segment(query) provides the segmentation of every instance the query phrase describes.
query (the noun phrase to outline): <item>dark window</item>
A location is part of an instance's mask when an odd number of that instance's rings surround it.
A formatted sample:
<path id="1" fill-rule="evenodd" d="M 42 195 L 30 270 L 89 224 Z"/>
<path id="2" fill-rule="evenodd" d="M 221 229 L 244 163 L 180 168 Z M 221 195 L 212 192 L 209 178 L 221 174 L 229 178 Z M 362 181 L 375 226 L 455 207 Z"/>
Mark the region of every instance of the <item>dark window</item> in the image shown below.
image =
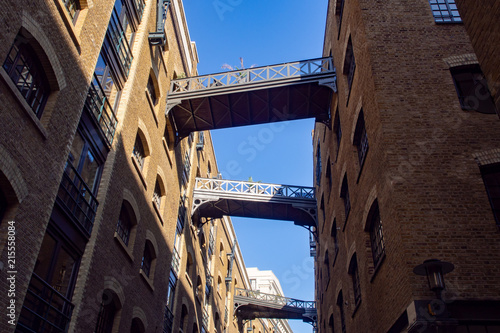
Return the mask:
<path id="1" fill-rule="evenodd" d="M 76 133 L 71 148 L 61 182 L 58 194 L 58 198 L 66 210 L 77 223 L 90 236 L 98 204 L 96 199 L 99 186 L 103 162 L 99 156 L 94 144 L 84 131 L 79 129 Z"/>
<path id="2" fill-rule="evenodd" d="M 126 245 L 128 245 L 130 238 L 131 231 L 134 223 L 133 224 L 132 216 L 130 210 L 130 208 L 128 208 L 126 203 L 123 203 L 121 209 L 116 231 L 119 236 Z"/>
<path id="3" fill-rule="evenodd" d="M 182 331 L 183 332 L 187 332 L 188 322 L 189 319 L 187 307 L 183 304 L 182 307 L 180 319 L 180 328 Z"/>
<path id="4" fill-rule="evenodd" d="M 372 207 L 370 211 L 369 220 L 369 224 L 370 240 L 373 258 L 375 268 L 377 266 L 385 253 L 385 247 L 383 235 L 382 222 L 380 216 L 379 208 L 377 202 L 375 202 Z"/>
<path id="5" fill-rule="evenodd" d="M 149 242 L 146 242 L 141 264 L 141 268 L 147 277 L 150 277 L 152 267 L 152 263 L 154 258 L 152 246 Z"/>
<path id="6" fill-rule="evenodd" d="M 133 150 L 133 155 L 136 161 L 139 166 L 139 169 L 142 170 L 144 165 L 145 158 L 146 156 L 144 146 L 141 138 L 139 134 L 137 134 Z"/>
<path id="7" fill-rule="evenodd" d="M 355 69 L 356 67 L 355 59 L 353 49 L 352 40 L 350 36 L 348 43 L 346 51 L 343 73 L 347 76 L 347 80 L 349 93 L 350 93 L 353 81 Z"/>
<path id="8" fill-rule="evenodd" d="M 347 181 L 347 175 L 345 175 L 342 184 L 340 197 L 343 199 L 344 207 L 345 218 L 345 222 L 347 222 L 347 221 L 351 208 L 350 198 L 349 193 Z"/>
<path id="9" fill-rule="evenodd" d="M 336 113 L 334 121 L 334 129 L 336 138 L 337 148 L 337 156 L 340 149 L 340 145 L 342 136 L 342 132 L 340 120 L 339 115 L 339 111 L 338 106 L 336 112 Z"/>
<path id="10" fill-rule="evenodd" d="M 124 75 L 128 76 L 132 60 L 131 46 L 135 35 L 135 28 L 133 24 L 131 24 L 131 14 L 128 10 L 123 0 L 116 0 L 110 20 L 107 32 L 107 37 L 110 44 L 113 45 L 114 50 Z"/>
<path id="11" fill-rule="evenodd" d="M 8 203 L 4 194 L 2 190 L 0 188 L 0 222 L 2 221 L 3 217 L 4 214 L 7 208 L 8 204 Z"/>
<path id="12" fill-rule="evenodd" d="M 153 103 L 153 105 L 157 105 L 158 100 L 156 92 L 155 87 L 153 80 L 151 76 L 150 75 L 148 81 L 147 86 L 147 90 L 151 99 L 151 100 Z"/>
<path id="13" fill-rule="evenodd" d="M 429 1 L 434 18 L 436 23 L 448 23 L 463 22 L 460 16 L 456 5 L 454 0 L 429 0 Z"/>
<path id="14" fill-rule="evenodd" d="M 153 194 L 153 201 L 157 208 L 159 209 L 161 208 L 162 196 L 162 192 L 160 184 L 158 180 L 157 179 L 155 186 L 155 188 Z"/>
<path id="15" fill-rule="evenodd" d="M 367 134 L 366 130 L 365 125 L 363 110 L 361 110 L 358 119 L 356 126 L 354 137 L 354 145 L 356 146 L 358 154 L 358 159 L 361 169 L 365 161 L 367 152 L 369 147 L 368 142 Z"/>
<path id="16" fill-rule="evenodd" d="M 135 317 L 132 321 L 131 326 L 130 333 L 144 333 L 145 331 L 144 325 L 143 324 L 140 319 L 136 318 Z"/>
<path id="17" fill-rule="evenodd" d="M 340 291 L 338 296 L 337 299 L 337 305 L 339 309 L 339 311 L 341 322 L 342 333 L 346 333 L 346 325 L 344 307 L 344 303 L 342 291 Z"/>
<path id="18" fill-rule="evenodd" d="M 332 313 L 329 318 L 328 326 L 329 328 L 329 333 L 334 333 L 334 318 Z"/>
<path id="19" fill-rule="evenodd" d="M 18 323 L 17 330 L 24 332 L 30 330 L 29 332 L 66 332 L 71 316 L 73 308 L 71 300 L 81 257 L 65 240 L 57 234 L 52 232 L 50 225 L 43 239 L 24 301 Z"/>
<path id="20" fill-rule="evenodd" d="M 324 265 L 326 272 L 326 276 L 328 280 L 327 285 L 330 280 L 330 263 L 328 250 L 326 250 L 324 258 Z"/>
<path id="21" fill-rule="evenodd" d="M 333 220 L 331 231 L 331 236 L 333 241 L 334 247 L 334 252 L 335 252 L 333 261 L 332 266 L 336 264 L 335 263 L 339 250 L 339 247 L 337 231 L 337 226 L 336 219 Z"/>
<path id="22" fill-rule="evenodd" d="M 345 0 L 337 0 L 336 4 L 336 8 L 335 13 L 337 20 L 338 32 L 338 36 L 340 36 L 341 26 L 343 16 L 344 6 Z"/>
<path id="23" fill-rule="evenodd" d="M 70 16 L 73 21 L 73 23 L 75 22 L 78 14 L 80 10 L 80 6 L 79 1 L 75 0 L 63 0 L 65 6 Z"/>
<path id="24" fill-rule="evenodd" d="M 324 224 L 326 221 L 326 216 L 324 200 L 324 195 L 322 195 L 320 205 L 320 209 L 322 213 L 322 223 Z"/>
<path id="25" fill-rule="evenodd" d="M 191 168 L 190 155 L 190 150 L 189 150 L 185 152 L 184 161 L 184 165 L 182 177 L 182 185 L 186 186 L 189 180 Z"/>
<path id="26" fill-rule="evenodd" d="M 114 318 L 117 311 L 117 307 L 114 303 L 112 293 L 107 289 L 103 294 L 101 303 L 96 326 L 95 333 L 111 333 L 113 329 Z"/>
<path id="27" fill-rule="evenodd" d="M 316 184 L 319 186 L 321 182 L 321 172 L 322 167 L 321 162 L 321 151 L 319 141 L 317 145 L 316 156 Z"/>
<path id="28" fill-rule="evenodd" d="M 3 64 L 4 69 L 12 80 L 15 85 L 35 114 L 37 118 L 41 118 L 42 113 L 47 101 L 50 91 L 48 81 L 42 66 L 32 46 L 27 43 L 25 38 L 18 35 L 15 39 L 13 44 Z"/>
<path id="29" fill-rule="evenodd" d="M 481 172 L 486 189 L 492 209 L 497 225 L 500 229 L 500 164 L 495 164 L 493 165 L 489 165 L 481 168 Z"/>
<path id="30" fill-rule="evenodd" d="M 328 181 L 328 189 L 329 193 L 330 193 L 332 186 L 332 182 L 331 165 L 330 158 L 328 158 L 326 170 L 325 176 Z"/>
<path id="31" fill-rule="evenodd" d="M 486 79 L 478 65 L 474 65 L 472 66 L 466 66 L 454 67 L 450 69 L 462 109 L 476 111 L 481 113 L 492 114 L 496 114 L 496 108 L 489 90 Z"/>
<path id="32" fill-rule="evenodd" d="M 356 254 L 354 254 L 350 262 L 349 269 L 349 273 L 351 276 L 353 287 L 353 292 L 355 304 L 356 307 L 360 302 L 361 300 L 361 295 L 360 282 L 358 269 L 357 258 Z"/>

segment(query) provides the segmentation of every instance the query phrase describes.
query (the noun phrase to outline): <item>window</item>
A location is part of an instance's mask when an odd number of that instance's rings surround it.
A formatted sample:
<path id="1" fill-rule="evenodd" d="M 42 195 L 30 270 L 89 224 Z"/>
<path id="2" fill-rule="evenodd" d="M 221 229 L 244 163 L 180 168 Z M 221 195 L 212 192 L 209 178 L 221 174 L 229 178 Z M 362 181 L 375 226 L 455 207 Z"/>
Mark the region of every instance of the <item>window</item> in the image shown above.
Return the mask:
<path id="1" fill-rule="evenodd" d="M 353 287 L 354 302 L 356 307 L 358 306 L 361 300 L 361 295 L 360 282 L 358 269 L 357 258 L 356 254 L 355 253 L 351 259 L 349 267 L 349 273 L 351 276 Z"/>
<path id="2" fill-rule="evenodd" d="M 131 325 L 130 333 L 143 333 L 145 332 L 145 328 L 143 323 L 142 322 L 139 318 L 135 317 L 136 318 L 133 318 Z"/>
<path id="3" fill-rule="evenodd" d="M 153 194 L 153 202 L 156 206 L 159 211 L 161 207 L 163 192 L 160 183 L 161 182 L 157 179 L 155 186 L 155 188 Z"/>
<path id="4" fill-rule="evenodd" d="M 334 333 L 334 318 L 332 313 L 329 318 L 328 327 L 329 327 L 329 331 L 330 333 Z"/>
<path id="5" fill-rule="evenodd" d="M 347 77 L 348 89 L 349 95 L 350 93 L 353 81 L 355 69 L 356 68 L 355 57 L 354 57 L 352 41 L 351 37 L 349 37 L 349 39 L 346 51 L 344 65 L 343 72 Z"/>
<path id="6" fill-rule="evenodd" d="M 356 126 L 354 137 L 354 145 L 356 146 L 358 155 L 358 160 L 361 169 L 363 167 L 366 157 L 367 152 L 369 147 L 368 142 L 367 134 L 366 130 L 365 125 L 363 110 L 361 110 L 358 119 Z"/>
<path id="7" fill-rule="evenodd" d="M 135 34 L 135 26 L 131 22 L 131 14 L 124 2 L 126 0 L 116 0 L 110 20 L 107 32 L 107 37 L 109 44 L 113 46 L 125 77 L 128 76 L 132 60 L 131 46 L 132 46 Z"/>
<path id="8" fill-rule="evenodd" d="M 31 45 L 23 37 L 18 35 L 15 39 L 13 44 L 3 64 L 4 69 L 28 104 L 31 108 L 37 118 L 41 118 L 45 106 L 50 93 L 49 84 L 42 66 L 36 53 Z"/>
<path id="9" fill-rule="evenodd" d="M 105 290 L 103 293 L 102 299 L 96 325 L 95 333 L 111 333 L 113 329 L 113 325 L 116 313 L 118 309 L 117 308 L 113 300 L 113 295 L 111 291 Z"/>
<path id="10" fill-rule="evenodd" d="M 79 1 L 75 0 L 63 0 L 63 2 L 70 16 L 73 21 L 73 23 L 75 22 L 77 17 L 80 10 L 80 6 Z"/>
<path id="11" fill-rule="evenodd" d="M 54 332 L 66 332 L 71 316 L 73 305 L 71 302 L 72 295 L 79 267 L 81 255 L 74 250 L 59 234 L 53 231 L 50 223 L 44 236 L 31 278 L 20 314 L 17 331 L 42 332 L 44 327 L 52 327 Z"/>
<path id="12" fill-rule="evenodd" d="M 345 0 L 337 0 L 336 3 L 336 8 L 335 13 L 337 20 L 338 33 L 338 37 L 340 36 L 341 26 L 343 16 L 344 6 Z"/>
<path id="13" fill-rule="evenodd" d="M 84 130 L 80 127 L 75 135 L 68 158 L 63 175 L 58 193 L 58 200 L 65 209 L 70 215 L 84 231 L 89 237 L 91 232 L 98 205 L 96 197 L 100 181 L 103 159 L 95 148 L 93 141 Z"/>
<path id="14" fill-rule="evenodd" d="M 326 216 L 324 200 L 324 195 L 322 195 L 320 203 L 320 209 L 322 213 L 322 219 L 321 223 L 323 223 L 323 226 L 325 222 L 326 224 Z"/>
<path id="15" fill-rule="evenodd" d="M 497 225 L 500 229 L 500 164 L 495 164 L 493 165 L 488 165 L 481 168 L 481 172 L 483 180 L 494 216 Z"/>
<path id="16" fill-rule="evenodd" d="M 147 240 L 145 247 L 141 263 L 141 268 L 144 273 L 147 277 L 152 279 L 153 277 L 153 261 L 155 258 L 154 251 L 152 247 L 152 244 L 148 241 Z"/>
<path id="17" fill-rule="evenodd" d="M 316 156 L 316 182 L 317 186 L 320 186 L 321 180 L 321 172 L 322 167 L 321 162 L 321 154 L 320 145 L 319 141 L 317 145 Z"/>
<path id="18" fill-rule="evenodd" d="M 190 155 L 190 150 L 188 150 L 185 152 L 184 161 L 184 165 L 182 177 L 182 185 L 185 186 L 186 186 L 189 180 L 191 168 Z"/>
<path id="19" fill-rule="evenodd" d="M 456 5 L 454 0 L 429 0 L 429 1 L 434 18 L 436 23 L 452 23 L 463 22 L 460 16 Z"/>
<path id="20" fill-rule="evenodd" d="M 128 202 L 124 201 L 121 208 L 117 226 L 116 232 L 120 238 L 127 246 L 131 243 L 133 244 L 133 239 L 131 239 L 131 236 L 133 228 L 137 223 L 135 219 L 135 215 L 132 208 Z"/>
<path id="21" fill-rule="evenodd" d="M 337 302 L 336 302 L 339 309 L 339 312 L 341 320 L 342 333 L 346 333 L 346 323 L 345 319 L 344 306 L 343 308 L 344 303 L 342 291 L 340 291 L 338 296 L 337 298 Z"/>
<path id="22" fill-rule="evenodd" d="M 169 286 L 167 292 L 167 302 L 166 304 L 168 308 L 173 309 L 173 305 L 175 294 L 176 285 L 177 281 L 177 277 L 176 273 L 172 270 L 170 271 L 169 282 Z"/>
<path id="23" fill-rule="evenodd" d="M 218 276 L 217 287 L 217 291 L 220 295 L 222 291 L 221 289 L 222 281 L 222 280 L 220 276 Z"/>
<path id="24" fill-rule="evenodd" d="M 197 284 L 195 292 L 195 294 L 200 300 L 202 296 L 202 284 L 200 276 L 198 274 L 197 279 Z"/>
<path id="25" fill-rule="evenodd" d="M 334 130 L 336 138 L 337 148 L 337 156 L 340 149 L 340 145 L 342 136 L 342 132 L 340 120 L 339 115 L 339 110 L 337 106 L 336 116 L 335 114 L 334 123 Z"/>
<path id="26" fill-rule="evenodd" d="M 207 171 L 207 178 L 211 178 L 211 166 L 210 162 L 208 162 Z"/>
<path id="27" fill-rule="evenodd" d="M 335 252 L 333 261 L 332 266 L 334 266 L 336 261 L 337 256 L 339 251 L 339 247 L 337 231 L 337 226 L 336 219 L 333 220 L 331 231 L 331 237 L 333 241 L 334 247 L 334 252 Z"/>
<path id="28" fill-rule="evenodd" d="M 462 109 L 467 110 L 471 110 L 487 114 L 495 114 L 497 111 L 488 87 L 487 82 L 478 64 L 470 66 L 463 66 L 453 67 L 450 69 Z"/>
<path id="29" fill-rule="evenodd" d="M 351 206 L 349 193 L 347 181 L 347 175 L 345 175 L 342 184 L 340 197 L 343 199 L 344 207 L 345 219 L 346 223 L 350 212 Z"/>
<path id="30" fill-rule="evenodd" d="M 328 250 L 326 250 L 324 257 L 324 267 L 326 271 L 326 275 L 327 281 L 326 285 L 328 286 L 328 284 L 330 280 L 330 263 Z"/>
<path id="31" fill-rule="evenodd" d="M 187 332 L 188 322 L 189 318 L 188 314 L 188 310 L 185 304 L 182 305 L 180 320 L 180 328 L 182 332 Z"/>
<path id="32" fill-rule="evenodd" d="M 326 170 L 325 176 L 328 181 L 328 189 L 329 193 L 330 193 L 332 186 L 332 182 L 331 165 L 330 158 L 328 158 Z"/>
<path id="33" fill-rule="evenodd" d="M 143 170 L 145 159 L 146 156 L 144 146 L 141 138 L 139 134 L 139 132 L 136 137 L 136 138 L 133 150 L 133 155 L 141 171 Z"/>
<path id="34" fill-rule="evenodd" d="M 153 106 L 156 106 L 158 102 L 158 99 L 153 79 L 150 74 L 148 79 L 147 86 L 147 90 L 152 102 Z"/>
<path id="35" fill-rule="evenodd" d="M 375 202 L 370 210 L 368 218 L 369 220 L 369 225 L 370 241 L 372 252 L 374 264 L 375 268 L 379 264 L 385 253 L 385 248 L 383 235 L 382 222 L 380 216 L 378 204 L 379 203 Z"/>

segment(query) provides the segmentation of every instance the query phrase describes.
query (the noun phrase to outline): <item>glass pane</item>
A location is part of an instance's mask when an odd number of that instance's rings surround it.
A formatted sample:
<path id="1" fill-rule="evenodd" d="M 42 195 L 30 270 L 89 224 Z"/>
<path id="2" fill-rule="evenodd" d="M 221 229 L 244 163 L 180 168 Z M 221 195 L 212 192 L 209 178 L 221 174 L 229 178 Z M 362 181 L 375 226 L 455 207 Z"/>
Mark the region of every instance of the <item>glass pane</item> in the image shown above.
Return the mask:
<path id="1" fill-rule="evenodd" d="M 89 148 L 85 157 L 80 173 L 85 183 L 87 184 L 94 194 L 96 194 L 98 187 L 99 183 L 98 178 L 100 167 L 99 163 L 96 160 L 93 153 Z"/>
<path id="2" fill-rule="evenodd" d="M 69 158 L 68 159 L 75 169 L 78 169 L 78 167 L 80 163 L 81 156 L 85 145 L 85 141 L 82 136 L 79 132 L 76 132 L 75 138 L 74 138 L 70 152 Z"/>
<path id="3" fill-rule="evenodd" d="M 52 281 L 52 287 L 62 294 L 68 297 L 70 286 L 70 282 L 76 260 L 70 255 L 66 249 L 61 248 L 55 264 L 53 276 Z"/>
<path id="4" fill-rule="evenodd" d="M 39 253 L 35 264 L 34 273 L 44 280 L 48 280 L 49 271 L 51 264 L 52 258 L 54 254 L 57 242 L 47 233 L 45 233 Z"/>

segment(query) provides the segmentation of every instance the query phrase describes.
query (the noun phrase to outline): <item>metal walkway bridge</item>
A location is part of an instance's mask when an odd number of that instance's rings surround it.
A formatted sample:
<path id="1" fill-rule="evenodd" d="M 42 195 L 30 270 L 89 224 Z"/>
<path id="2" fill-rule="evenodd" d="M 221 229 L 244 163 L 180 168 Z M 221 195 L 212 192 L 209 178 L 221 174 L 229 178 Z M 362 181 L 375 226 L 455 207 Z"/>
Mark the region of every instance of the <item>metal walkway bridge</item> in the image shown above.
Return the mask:
<path id="1" fill-rule="evenodd" d="M 244 181 L 235 181 L 220 179 L 196 178 L 196 182 L 193 197 L 192 215 L 196 214 L 200 217 L 221 218 L 225 215 L 230 216 L 250 217 L 293 221 L 297 225 L 308 227 L 316 227 L 317 207 L 314 188 L 310 187 L 283 185 Z"/>
<path id="2" fill-rule="evenodd" d="M 336 90 L 336 75 L 331 56 L 330 57 L 252 68 L 187 78 L 172 80 L 168 95 L 166 115 L 171 121 L 177 142 L 192 132 L 297 119 L 314 118 L 319 121 L 329 124 L 331 118 L 329 114 L 332 92 Z"/>
<path id="3" fill-rule="evenodd" d="M 300 319 L 316 327 L 317 317 L 316 302 L 312 301 L 306 301 L 298 300 L 282 296 L 262 293 L 257 291 L 235 288 L 234 303 L 234 312 L 241 324 L 243 320 L 252 320 L 256 318 L 289 319 Z"/>

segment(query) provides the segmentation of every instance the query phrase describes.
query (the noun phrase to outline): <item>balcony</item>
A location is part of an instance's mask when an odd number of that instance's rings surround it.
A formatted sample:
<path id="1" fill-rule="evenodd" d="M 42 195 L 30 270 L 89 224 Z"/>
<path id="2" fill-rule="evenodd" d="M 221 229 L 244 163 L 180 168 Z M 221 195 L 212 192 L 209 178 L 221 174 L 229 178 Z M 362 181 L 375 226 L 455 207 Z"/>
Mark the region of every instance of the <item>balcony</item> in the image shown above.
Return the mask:
<path id="1" fill-rule="evenodd" d="M 93 116 L 96 121 L 99 125 L 101 131 L 109 147 L 112 144 L 116 128 L 118 122 L 98 77 L 94 72 L 94 78 L 91 83 L 85 103 L 85 107 Z"/>
<path id="2" fill-rule="evenodd" d="M 98 206 L 98 202 L 91 190 L 77 171 L 69 161 L 68 161 L 65 168 L 58 192 L 57 198 L 71 218 L 84 233 L 86 237 L 90 237 L 96 212 Z"/>
<path id="3" fill-rule="evenodd" d="M 74 306 L 70 301 L 33 272 L 20 315 L 16 332 L 52 332 L 56 333 L 63 332 L 67 332 L 68 327 Z"/>
<path id="4" fill-rule="evenodd" d="M 115 51 L 120 63 L 121 68 L 126 78 L 128 76 L 133 58 L 127 38 L 125 35 L 125 32 L 121 24 L 119 17 L 114 7 L 109 24 L 106 38 L 112 39 L 110 44 L 114 46 L 113 50 Z"/>
<path id="5" fill-rule="evenodd" d="M 171 333 L 172 331 L 173 325 L 173 321 L 174 317 L 172 312 L 171 311 L 168 307 L 169 306 L 165 306 L 164 320 L 163 333 Z"/>

